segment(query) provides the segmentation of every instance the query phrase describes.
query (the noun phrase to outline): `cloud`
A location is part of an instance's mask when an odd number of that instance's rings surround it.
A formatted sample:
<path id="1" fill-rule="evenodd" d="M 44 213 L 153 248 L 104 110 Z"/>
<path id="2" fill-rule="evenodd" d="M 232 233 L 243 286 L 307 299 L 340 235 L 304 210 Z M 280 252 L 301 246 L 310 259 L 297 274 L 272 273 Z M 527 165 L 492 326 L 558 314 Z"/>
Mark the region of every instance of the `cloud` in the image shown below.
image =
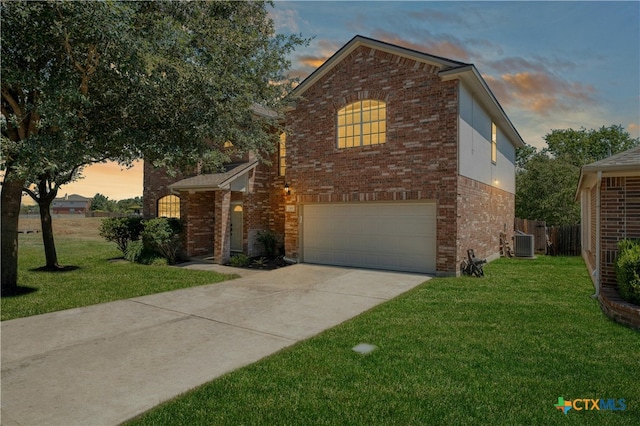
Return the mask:
<path id="1" fill-rule="evenodd" d="M 627 130 L 631 136 L 632 137 L 636 138 L 639 136 L 640 132 L 640 125 L 637 123 L 631 123 L 627 126 Z"/>
<path id="2" fill-rule="evenodd" d="M 425 8 L 419 11 L 411 11 L 406 14 L 410 17 L 420 21 L 427 21 L 431 22 L 436 21 L 439 23 L 452 24 L 466 25 L 467 22 L 462 15 L 452 12 L 446 12 L 432 9 L 428 8 Z"/>
<path id="3" fill-rule="evenodd" d="M 539 56 L 535 56 L 529 59 L 518 57 L 507 57 L 483 63 L 489 68 L 499 73 L 509 73 L 515 70 L 529 71 L 533 71 L 545 73 L 551 68 L 557 72 L 566 72 L 574 69 L 578 66 L 573 62 L 566 60 L 544 58 Z"/>
<path id="4" fill-rule="evenodd" d="M 339 50 L 342 45 L 332 40 L 324 39 L 314 40 L 314 44 L 307 49 L 305 49 L 305 53 L 297 55 L 294 62 L 297 66 L 291 69 L 288 76 L 297 78 L 304 79 Z"/>
<path id="5" fill-rule="evenodd" d="M 382 30 L 373 30 L 373 37 L 382 41 L 433 55 L 460 61 L 467 62 L 471 59 L 472 53 L 467 47 L 465 43 L 453 36 L 445 35 L 434 36 L 427 32 L 422 32 L 421 37 L 418 41 L 411 41 L 396 34 Z"/>
<path id="6" fill-rule="evenodd" d="M 484 75 L 485 80 L 501 103 L 544 115 L 582 109 L 584 105 L 591 105 L 595 103 L 594 97 L 596 90 L 592 86 L 574 82 L 569 82 L 559 78 L 548 72 L 538 71 L 525 71 L 501 74 L 499 78 L 488 75 Z"/>
<path id="7" fill-rule="evenodd" d="M 278 32 L 284 32 L 299 33 L 299 24 L 297 23 L 301 21 L 298 15 L 297 11 L 292 9 L 285 9 L 278 6 L 278 8 L 271 8 L 268 13 L 270 18 L 274 21 L 276 30 Z"/>

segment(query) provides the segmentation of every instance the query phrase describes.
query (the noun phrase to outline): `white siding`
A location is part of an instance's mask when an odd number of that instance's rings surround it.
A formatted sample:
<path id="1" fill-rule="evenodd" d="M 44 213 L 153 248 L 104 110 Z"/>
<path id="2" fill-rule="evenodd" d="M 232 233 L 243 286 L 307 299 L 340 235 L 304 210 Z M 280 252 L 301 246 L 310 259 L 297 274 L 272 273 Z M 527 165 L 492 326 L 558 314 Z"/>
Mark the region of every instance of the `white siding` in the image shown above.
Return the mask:
<path id="1" fill-rule="evenodd" d="M 495 165 L 491 161 L 491 127 L 492 119 L 473 95 L 466 89 L 464 85 L 460 83 L 459 101 L 460 105 L 459 126 L 459 174 L 478 181 L 507 191 L 515 194 L 515 147 L 506 137 L 499 123 L 496 122 L 497 128 L 497 160 Z"/>

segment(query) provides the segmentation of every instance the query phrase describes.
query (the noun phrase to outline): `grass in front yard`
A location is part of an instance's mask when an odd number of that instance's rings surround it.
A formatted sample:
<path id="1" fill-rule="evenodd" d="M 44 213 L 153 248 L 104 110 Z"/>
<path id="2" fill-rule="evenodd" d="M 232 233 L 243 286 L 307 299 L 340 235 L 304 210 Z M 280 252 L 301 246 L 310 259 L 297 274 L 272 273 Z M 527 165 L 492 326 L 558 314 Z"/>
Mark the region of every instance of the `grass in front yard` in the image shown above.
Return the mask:
<path id="1" fill-rule="evenodd" d="M 207 384 L 159 407 L 132 421 L 131 425 L 181 424 L 205 425 L 264 424 L 328 425 L 341 424 L 445 424 L 596 424 L 637 425 L 640 418 L 640 333 L 614 323 L 605 317 L 591 296 L 593 288 L 581 258 L 541 257 L 533 261 L 502 259 L 486 265 L 486 278 L 436 278 L 397 298 L 317 336 Z M 626 411 L 569 411 L 566 415 L 554 408 L 559 396 L 565 399 L 626 399 Z M 374 344 L 379 348 L 366 356 L 355 353 L 350 348 L 362 342 Z"/>
<path id="2" fill-rule="evenodd" d="M 77 266 L 77 269 L 61 272 L 47 272 L 34 270 L 45 264 L 44 251 L 40 234 L 19 234 L 19 286 L 34 291 L 18 296 L 1 298 L 1 319 L 6 320 L 144 295 L 183 288 L 219 282 L 236 277 L 232 275 L 224 275 L 213 272 L 189 270 L 164 266 L 150 266 L 134 264 L 116 259 L 122 256 L 114 243 L 109 243 L 87 233 L 80 235 L 63 235 L 56 238 L 56 246 L 60 265 Z"/>

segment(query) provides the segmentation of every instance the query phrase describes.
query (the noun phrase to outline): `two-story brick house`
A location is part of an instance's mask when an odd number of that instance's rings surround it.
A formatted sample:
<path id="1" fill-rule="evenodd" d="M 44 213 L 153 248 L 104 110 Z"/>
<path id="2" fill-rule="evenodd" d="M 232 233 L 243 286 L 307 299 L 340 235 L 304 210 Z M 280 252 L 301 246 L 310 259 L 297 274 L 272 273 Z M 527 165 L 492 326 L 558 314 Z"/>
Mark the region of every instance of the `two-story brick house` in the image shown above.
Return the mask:
<path id="1" fill-rule="evenodd" d="M 292 93 L 293 106 L 282 114 L 288 131 L 270 167 L 247 160 L 231 168 L 225 185 L 212 185 L 225 177 L 218 175 L 200 176 L 174 183 L 161 183 L 148 166 L 145 172 L 145 215 L 158 215 L 158 196 L 172 192 L 180 197 L 181 214 L 188 224 L 187 247 L 190 255 L 211 254 L 218 261 L 225 261 L 234 249 L 255 253 L 255 235 L 259 229 L 270 229 L 284 236 L 285 256 L 303 262 L 455 275 L 469 247 L 482 257 L 495 258 L 499 251 L 499 233 L 513 231 L 515 182 L 515 150 L 524 142 L 473 64 L 461 63 L 363 37 L 357 35 L 305 80 Z M 242 240 L 231 223 L 234 209 L 242 209 Z"/>

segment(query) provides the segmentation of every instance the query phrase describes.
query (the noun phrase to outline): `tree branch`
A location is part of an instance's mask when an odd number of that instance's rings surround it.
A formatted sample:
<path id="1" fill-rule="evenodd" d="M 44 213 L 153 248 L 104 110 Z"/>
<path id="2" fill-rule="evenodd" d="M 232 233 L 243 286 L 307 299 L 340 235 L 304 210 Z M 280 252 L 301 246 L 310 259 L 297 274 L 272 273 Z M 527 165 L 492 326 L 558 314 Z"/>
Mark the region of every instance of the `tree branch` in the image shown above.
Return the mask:
<path id="1" fill-rule="evenodd" d="M 23 109 L 10 92 L 8 87 L 3 84 L 1 88 L 1 95 L 3 99 L 7 102 L 12 109 L 14 113 L 19 119 L 20 124 L 17 129 L 20 139 L 26 139 L 27 135 L 24 127 L 23 126 L 23 122 L 25 117 Z M 7 119 L 9 117 L 6 115 Z"/>

